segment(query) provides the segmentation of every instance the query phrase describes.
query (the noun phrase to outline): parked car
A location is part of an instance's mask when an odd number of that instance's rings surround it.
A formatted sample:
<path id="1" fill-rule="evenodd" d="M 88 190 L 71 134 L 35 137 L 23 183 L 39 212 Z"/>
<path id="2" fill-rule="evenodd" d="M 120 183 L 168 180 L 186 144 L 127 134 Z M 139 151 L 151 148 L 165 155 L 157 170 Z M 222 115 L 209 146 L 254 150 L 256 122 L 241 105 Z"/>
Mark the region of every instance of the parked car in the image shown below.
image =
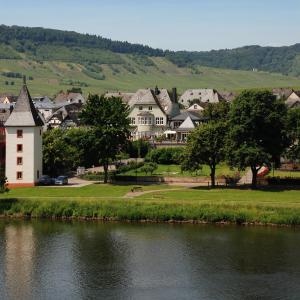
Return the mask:
<path id="1" fill-rule="evenodd" d="M 54 179 L 47 175 L 42 175 L 39 180 L 38 183 L 40 185 L 45 185 L 45 186 L 54 184 Z"/>
<path id="2" fill-rule="evenodd" d="M 55 181 L 55 185 L 67 185 L 68 183 L 68 177 L 66 176 L 60 176 L 56 178 Z"/>

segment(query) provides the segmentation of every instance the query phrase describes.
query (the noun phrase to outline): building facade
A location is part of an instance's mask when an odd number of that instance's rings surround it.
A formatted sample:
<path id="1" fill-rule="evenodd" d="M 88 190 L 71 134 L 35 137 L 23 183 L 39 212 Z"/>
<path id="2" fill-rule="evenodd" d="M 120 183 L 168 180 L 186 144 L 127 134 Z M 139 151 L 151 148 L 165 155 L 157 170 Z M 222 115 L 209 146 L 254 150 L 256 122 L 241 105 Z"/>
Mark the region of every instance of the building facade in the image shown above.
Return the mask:
<path id="1" fill-rule="evenodd" d="M 42 173 L 42 130 L 43 122 L 36 110 L 25 83 L 24 83 L 13 110 L 5 123 L 6 139 L 6 147 L 5 172 L 9 187 L 23 187 L 36 185 Z"/>

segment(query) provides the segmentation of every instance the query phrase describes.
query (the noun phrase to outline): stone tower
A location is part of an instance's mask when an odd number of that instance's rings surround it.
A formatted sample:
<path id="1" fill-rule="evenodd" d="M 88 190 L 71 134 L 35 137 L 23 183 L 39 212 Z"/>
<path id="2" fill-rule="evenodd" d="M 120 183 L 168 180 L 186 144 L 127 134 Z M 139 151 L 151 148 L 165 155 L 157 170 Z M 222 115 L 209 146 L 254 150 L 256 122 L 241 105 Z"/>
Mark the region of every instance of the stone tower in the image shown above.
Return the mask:
<path id="1" fill-rule="evenodd" d="M 5 124 L 6 134 L 6 156 L 5 171 L 9 187 L 26 187 L 36 185 L 42 173 L 42 130 L 43 122 L 39 116 L 35 108 L 24 80 L 24 82 L 14 108 Z"/>

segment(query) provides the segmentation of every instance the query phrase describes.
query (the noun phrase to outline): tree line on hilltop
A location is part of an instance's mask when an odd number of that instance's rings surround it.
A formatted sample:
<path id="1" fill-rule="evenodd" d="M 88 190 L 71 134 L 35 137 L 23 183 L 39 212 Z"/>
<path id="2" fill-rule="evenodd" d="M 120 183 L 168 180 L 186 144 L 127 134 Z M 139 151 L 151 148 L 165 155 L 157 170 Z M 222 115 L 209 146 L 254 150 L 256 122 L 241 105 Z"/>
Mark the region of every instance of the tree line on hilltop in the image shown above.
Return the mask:
<path id="1" fill-rule="evenodd" d="M 247 46 L 234 49 L 229 49 L 206 51 L 174 51 L 155 49 L 145 45 L 137 44 L 133 44 L 128 42 L 116 41 L 96 35 L 82 34 L 71 31 L 66 31 L 50 29 L 0 25 L 0 46 L 5 47 L 10 46 L 15 50 L 8 53 L 7 48 L 0 50 L 0 57 L 5 58 L 21 58 L 18 53 L 27 52 L 37 59 L 42 60 L 51 59 L 73 61 L 72 57 L 77 57 L 76 61 L 84 62 L 92 61 L 100 63 L 124 63 L 121 58 L 117 56 L 113 56 L 113 53 L 119 53 L 130 54 L 141 56 L 165 57 L 179 67 L 190 67 L 203 66 L 230 69 L 239 70 L 249 70 L 273 72 L 296 76 L 300 76 L 300 44 L 296 44 L 288 47 L 275 47 Z M 58 50 L 53 52 L 54 45 Z M 110 54 L 106 53 L 107 50 Z"/>

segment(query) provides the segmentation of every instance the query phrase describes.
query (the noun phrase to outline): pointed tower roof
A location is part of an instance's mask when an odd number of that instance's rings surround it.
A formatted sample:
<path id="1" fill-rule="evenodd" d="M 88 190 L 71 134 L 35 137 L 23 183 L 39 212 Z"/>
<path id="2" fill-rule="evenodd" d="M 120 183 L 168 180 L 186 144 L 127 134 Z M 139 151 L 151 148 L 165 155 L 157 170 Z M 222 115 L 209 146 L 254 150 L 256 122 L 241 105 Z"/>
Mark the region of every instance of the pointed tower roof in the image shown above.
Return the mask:
<path id="1" fill-rule="evenodd" d="M 13 110 L 11 114 L 5 124 L 6 127 L 27 127 L 44 126 L 43 122 L 37 112 L 34 105 L 26 85 L 26 83 L 24 83 L 21 89 L 20 93 Z"/>

